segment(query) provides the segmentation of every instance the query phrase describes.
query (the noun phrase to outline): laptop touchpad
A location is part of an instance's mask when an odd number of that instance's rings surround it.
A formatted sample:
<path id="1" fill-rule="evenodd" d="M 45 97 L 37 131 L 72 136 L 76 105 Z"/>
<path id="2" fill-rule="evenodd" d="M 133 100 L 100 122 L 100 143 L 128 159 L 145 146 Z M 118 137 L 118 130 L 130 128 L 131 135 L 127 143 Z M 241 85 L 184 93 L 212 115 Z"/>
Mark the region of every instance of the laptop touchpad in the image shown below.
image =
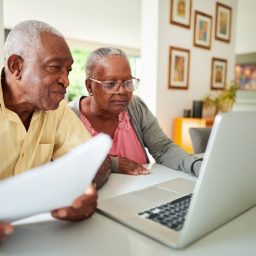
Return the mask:
<path id="1" fill-rule="evenodd" d="M 171 200 L 177 198 L 178 193 L 176 193 L 173 191 L 171 191 L 157 187 L 153 187 L 146 189 L 136 192 L 132 193 L 139 197 L 144 199 L 148 201 L 154 202 L 169 199 Z"/>

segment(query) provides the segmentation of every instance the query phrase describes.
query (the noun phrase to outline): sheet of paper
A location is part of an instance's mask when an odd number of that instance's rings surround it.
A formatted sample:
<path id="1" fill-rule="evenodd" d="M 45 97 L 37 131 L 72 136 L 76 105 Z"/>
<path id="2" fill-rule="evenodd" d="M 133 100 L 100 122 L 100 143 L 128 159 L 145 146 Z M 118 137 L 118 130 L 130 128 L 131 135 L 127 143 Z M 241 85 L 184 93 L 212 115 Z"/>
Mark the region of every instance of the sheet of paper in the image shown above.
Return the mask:
<path id="1" fill-rule="evenodd" d="M 70 206 L 75 199 L 86 191 L 86 189 L 93 179 L 98 169 L 108 153 L 111 146 L 111 141 L 110 137 L 104 134 L 99 134 L 80 146 L 76 148 L 69 153 L 54 161 L 28 171 L 14 177 L 9 178 L 0 182 L 0 221 L 12 221 L 37 214 L 46 212 L 66 206 Z"/>

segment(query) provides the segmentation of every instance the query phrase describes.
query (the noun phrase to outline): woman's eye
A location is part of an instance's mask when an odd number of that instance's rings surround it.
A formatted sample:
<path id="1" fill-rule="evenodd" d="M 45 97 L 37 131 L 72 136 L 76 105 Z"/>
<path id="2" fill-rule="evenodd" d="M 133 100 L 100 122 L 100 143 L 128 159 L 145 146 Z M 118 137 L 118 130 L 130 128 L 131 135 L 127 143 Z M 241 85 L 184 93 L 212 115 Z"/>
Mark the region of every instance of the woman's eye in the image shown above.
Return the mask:
<path id="1" fill-rule="evenodd" d="M 133 86 L 133 80 L 131 79 L 132 80 L 128 80 L 124 82 L 125 87 L 129 87 Z"/>
<path id="2" fill-rule="evenodd" d="M 106 82 L 105 85 L 108 89 L 111 89 L 115 87 L 116 83 L 115 81 L 109 81 L 111 82 Z"/>

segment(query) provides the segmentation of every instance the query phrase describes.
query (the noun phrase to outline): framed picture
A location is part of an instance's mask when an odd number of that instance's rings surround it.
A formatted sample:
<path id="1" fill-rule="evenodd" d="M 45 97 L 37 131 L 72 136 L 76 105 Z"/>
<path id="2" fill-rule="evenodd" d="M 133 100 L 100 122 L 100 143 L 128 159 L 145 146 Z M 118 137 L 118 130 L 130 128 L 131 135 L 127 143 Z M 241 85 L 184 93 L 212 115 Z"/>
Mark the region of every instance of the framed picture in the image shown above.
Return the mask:
<path id="1" fill-rule="evenodd" d="M 215 33 L 215 39 L 218 40 L 229 43 L 231 38 L 231 23 L 232 11 L 231 7 L 225 5 L 221 3 L 217 2 L 216 5 L 216 14 Z"/>
<path id="2" fill-rule="evenodd" d="M 181 26 L 186 28 L 190 28 L 191 18 L 191 10 L 192 0 L 170 0 L 171 3 L 170 4 L 171 9 L 170 10 L 171 15 L 170 16 L 170 23 L 176 25 Z"/>
<path id="3" fill-rule="evenodd" d="M 170 47 L 169 50 L 169 60 L 168 81 L 168 88 L 171 89 L 188 89 L 189 79 L 189 74 L 190 54 L 190 50 L 188 49 L 184 49 L 176 47 Z"/>
<path id="4" fill-rule="evenodd" d="M 239 84 L 239 89 L 244 90 L 256 90 L 256 64 L 254 63 L 249 63 L 247 64 L 236 64 L 235 69 L 235 82 L 238 86 Z"/>
<path id="5" fill-rule="evenodd" d="M 211 89 L 216 90 L 224 90 L 226 85 L 227 64 L 227 60 L 218 58 L 212 58 L 212 62 L 211 81 Z"/>
<path id="6" fill-rule="evenodd" d="M 212 16 L 206 14 L 198 11 L 195 11 L 194 30 L 194 46 L 201 47 L 206 49 L 210 49 L 211 47 L 212 27 Z"/>

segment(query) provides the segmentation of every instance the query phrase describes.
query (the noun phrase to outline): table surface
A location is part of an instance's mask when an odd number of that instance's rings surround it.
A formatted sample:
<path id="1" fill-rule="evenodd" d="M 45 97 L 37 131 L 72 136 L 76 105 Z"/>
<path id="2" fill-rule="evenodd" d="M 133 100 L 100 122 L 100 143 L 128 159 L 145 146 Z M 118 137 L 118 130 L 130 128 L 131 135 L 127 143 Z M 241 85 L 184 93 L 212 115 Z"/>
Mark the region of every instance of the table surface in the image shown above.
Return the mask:
<path id="1" fill-rule="evenodd" d="M 209 256 L 214 255 L 230 255 L 234 256 L 239 255 L 255 255 L 256 251 L 256 206 L 240 216 L 182 250 L 175 250 L 165 246 L 154 240 L 104 216 L 96 212 L 93 217 L 88 220 L 77 223 L 71 223 L 55 220 L 48 214 L 43 214 L 22 220 L 15 223 L 15 233 L 0 245 L 0 255 L 6 255 L 10 256 L 21 255 L 27 256 L 46 255 L 59 255 L 63 256 L 68 255 L 106 255 L 138 256 L 145 255 L 188 255 L 192 256 L 205 255 Z M 195 178 L 177 171 L 172 170 L 160 165 L 154 164 L 151 168 L 152 174 L 145 176 L 132 176 L 116 174 L 112 174 L 108 182 L 99 192 L 99 200 L 142 188 L 177 177 Z"/>

